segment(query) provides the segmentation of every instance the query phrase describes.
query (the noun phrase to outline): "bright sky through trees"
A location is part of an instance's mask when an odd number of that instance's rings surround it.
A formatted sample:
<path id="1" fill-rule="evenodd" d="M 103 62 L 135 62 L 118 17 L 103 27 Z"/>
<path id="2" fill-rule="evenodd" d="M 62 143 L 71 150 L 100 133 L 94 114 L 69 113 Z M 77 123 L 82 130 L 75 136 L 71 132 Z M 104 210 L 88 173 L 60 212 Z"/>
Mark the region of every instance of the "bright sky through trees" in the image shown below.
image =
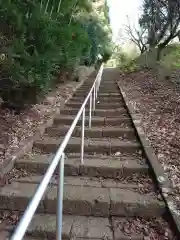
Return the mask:
<path id="1" fill-rule="evenodd" d="M 123 27 L 127 22 L 127 17 L 126 17 L 128 14 L 131 23 L 134 24 L 136 24 L 137 23 L 139 10 L 142 3 L 142 0 L 108 0 L 108 4 L 110 8 L 110 13 L 111 23 L 113 31 L 113 39 L 115 40 L 117 39 L 119 30 L 122 29 L 123 31 Z"/>

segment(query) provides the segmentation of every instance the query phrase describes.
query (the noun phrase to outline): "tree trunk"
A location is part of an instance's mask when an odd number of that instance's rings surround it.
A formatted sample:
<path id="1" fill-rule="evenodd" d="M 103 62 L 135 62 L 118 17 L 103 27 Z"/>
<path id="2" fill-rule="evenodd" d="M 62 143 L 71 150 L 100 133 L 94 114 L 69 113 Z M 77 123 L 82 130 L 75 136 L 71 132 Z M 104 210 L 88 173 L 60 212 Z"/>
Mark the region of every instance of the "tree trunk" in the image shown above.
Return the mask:
<path id="1" fill-rule="evenodd" d="M 159 61 L 161 60 L 162 50 L 163 50 L 165 46 L 163 45 L 159 45 L 157 49 L 157 55 L 156 60 Z"/>
<path id="2" fill-rule="evenodd" d="M 180 41 L 180 32 L 178 35 L 179 43 Z"/>

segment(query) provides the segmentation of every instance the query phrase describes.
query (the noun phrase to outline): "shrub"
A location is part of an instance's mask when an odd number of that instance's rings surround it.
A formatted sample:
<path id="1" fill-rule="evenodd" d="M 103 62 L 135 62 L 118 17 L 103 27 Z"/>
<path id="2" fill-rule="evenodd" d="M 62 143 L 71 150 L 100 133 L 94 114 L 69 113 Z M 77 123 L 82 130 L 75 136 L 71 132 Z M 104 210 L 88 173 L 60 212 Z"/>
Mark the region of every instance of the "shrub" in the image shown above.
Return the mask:
<path id="1" fill-rule="evenodd" d="M 173 45 L 168 47 L 167 48 L 168 51 L 166 55 L 164 55 L 162 59 L 157 66 L 158 71 L 158 75 L 160 79 L 167 79 L 171 78 L 172 72 L 180 68 L 180 47 L 177 45 Z"/>
<path id="2" fill-rule="evenodd" d="M 122 68 L 125 72 L 130 73 L 138 71 L 140 68 L 135 62 L 136 61 L 131 61 L 127 63 L 123 66 L 122 67 Z"/>
<path id="3" fill-rule="evenodd" d="M 7 0 L 0 3 L 0 18 L 1 22 L 0 37 L 0 69 L 1 73 L 0 86 L 0 95 L 6 103 L 6 105 L 12 106 L 20 108 L 27 104 L 36 102 L 38 94 L 45 93 L 56 83 L 56 77 L 62 69 L 73 69 L 80 64 L 83 64 L 86 59 L 90 59 L 89 64 L 92 65 L 96 64 L 98 53 L 105 54 L 105 47 L 102 43 L 103 48 L 99 48 L 101 39 L 103 43 L 107 41 L 108 36 L 100 26 L 96 20 L 91 27 L 92 31 L 88 32 L 86 27 L 82 23 L 82 18 L 77 18 L 73 15 L 78 15 L 82 11 L 92 11 L 88 4 L 88 0 L 77 1 L 76 6 L 74 0 L 64 1 L 59 5 L 60 1 L 56 0 L 54 1 L 50 0 L 44 1 L 36 0 L 32 1 L 28 0 Z M 97 27 L 99 32 L 103 33 L 101 37 L 97 37 Z M 91 21 L 87 17 L 86 25 L 90 25 Z M 92 47 L 94 50 L 92 59 L 89 57 L 92 51 Z M 57 9 L 62 9 L 58 13 Z"/>

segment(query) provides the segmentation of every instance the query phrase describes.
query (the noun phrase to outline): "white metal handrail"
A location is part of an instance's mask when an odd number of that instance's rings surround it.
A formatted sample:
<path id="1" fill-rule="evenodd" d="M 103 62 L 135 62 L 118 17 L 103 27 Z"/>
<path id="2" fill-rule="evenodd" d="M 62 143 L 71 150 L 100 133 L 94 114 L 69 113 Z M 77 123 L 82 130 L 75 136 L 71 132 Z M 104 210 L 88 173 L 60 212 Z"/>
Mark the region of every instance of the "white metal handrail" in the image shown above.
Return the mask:
<path id="1" fill-rule="evenodd" d="M 57 213 L 56 236 L 56 240 L 62 240 L 62 227 L 63 205 L 63 198 L 64 176 L 64 164 L 65 156 L 64 152 L 67 145 L 78 122 L 82 115 L 82 127 L 81 132 L 82 130 L 81 143 L 81 164 L 84 164 L 84 140 L 85 118 L 85 113 L 86 105 L 89 100 L 89 128 L 91 128 L 92 110 L 95 110 L 95 106 L 97 95 L 102 77 L 103 69 L 103 64 L 102 64 L 94 82 L 88 94 L 81 107 L 74 120 L 56 153 L 49 166 L 43 178 L 36 191 L 24 213 L 18 225 L 10 239 L 13 240 L 22 240 L 26 232 L 29 225 L 30 224 L 38 206 L 56 169 L 59 163 L 59 179 L 58 183 L 57 202 Z M 93 104 L 92 102 L 93 99 Z"/>

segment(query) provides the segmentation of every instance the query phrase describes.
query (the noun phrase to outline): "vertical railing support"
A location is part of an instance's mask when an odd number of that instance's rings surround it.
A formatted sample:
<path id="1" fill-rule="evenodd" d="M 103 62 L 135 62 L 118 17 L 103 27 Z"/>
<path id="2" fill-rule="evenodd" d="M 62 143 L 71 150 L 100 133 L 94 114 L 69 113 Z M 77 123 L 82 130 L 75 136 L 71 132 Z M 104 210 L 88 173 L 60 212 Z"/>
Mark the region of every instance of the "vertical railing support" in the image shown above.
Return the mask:
<path id="1" fill-rule="evenodd" d="M 85 106 L 82 114 L 82 121 L 81 136 L 81 163 L 83 166 L 84 162 L 84 136 L 85 122 Z"/>
<path id="2" fill-rule="evenodd" d="M 97 100 L 97 95 L 98 91 L 97 93 L 98 89 L 98 78 L 97 81 L 95 85 L 96 85 L 96 91 L 95 92 L 96 96 L 95 94 Z"/>
<path id="3" fill-rule="evenodd" d="M 92 94 L 91 92 L 89 103 L 89 128 L 91 128 L 91 127 L 92 123 L 91 125 L 92 121 Z"/>
<path id="4" fill-rule="evenodd" d="M 98 81 L 98 86 L 97 89 L 98 87 L 97 91 L 99 91 L 100 83 L 101 78 L 99 76 Z"/>
<path id="5" fill-rule="evenodd" d="M 60 160 L 59 165 L 59 177 L 58 182 L 57 199 L 57 214 L 56 231 L 56 240 L 62 240 L 62 232 L 63 218 L 62 220 L 63 214 L 63 196 L 64 180 L 64 164 L 65 154 L 63 153 Z"/>
<path id="6" fill-rule="evenodd" d="M 93 95 L 93 111 L 95 111 L 95 107 L 96 99 L 96 91 L 95 86 L 94 84 Z"/>

